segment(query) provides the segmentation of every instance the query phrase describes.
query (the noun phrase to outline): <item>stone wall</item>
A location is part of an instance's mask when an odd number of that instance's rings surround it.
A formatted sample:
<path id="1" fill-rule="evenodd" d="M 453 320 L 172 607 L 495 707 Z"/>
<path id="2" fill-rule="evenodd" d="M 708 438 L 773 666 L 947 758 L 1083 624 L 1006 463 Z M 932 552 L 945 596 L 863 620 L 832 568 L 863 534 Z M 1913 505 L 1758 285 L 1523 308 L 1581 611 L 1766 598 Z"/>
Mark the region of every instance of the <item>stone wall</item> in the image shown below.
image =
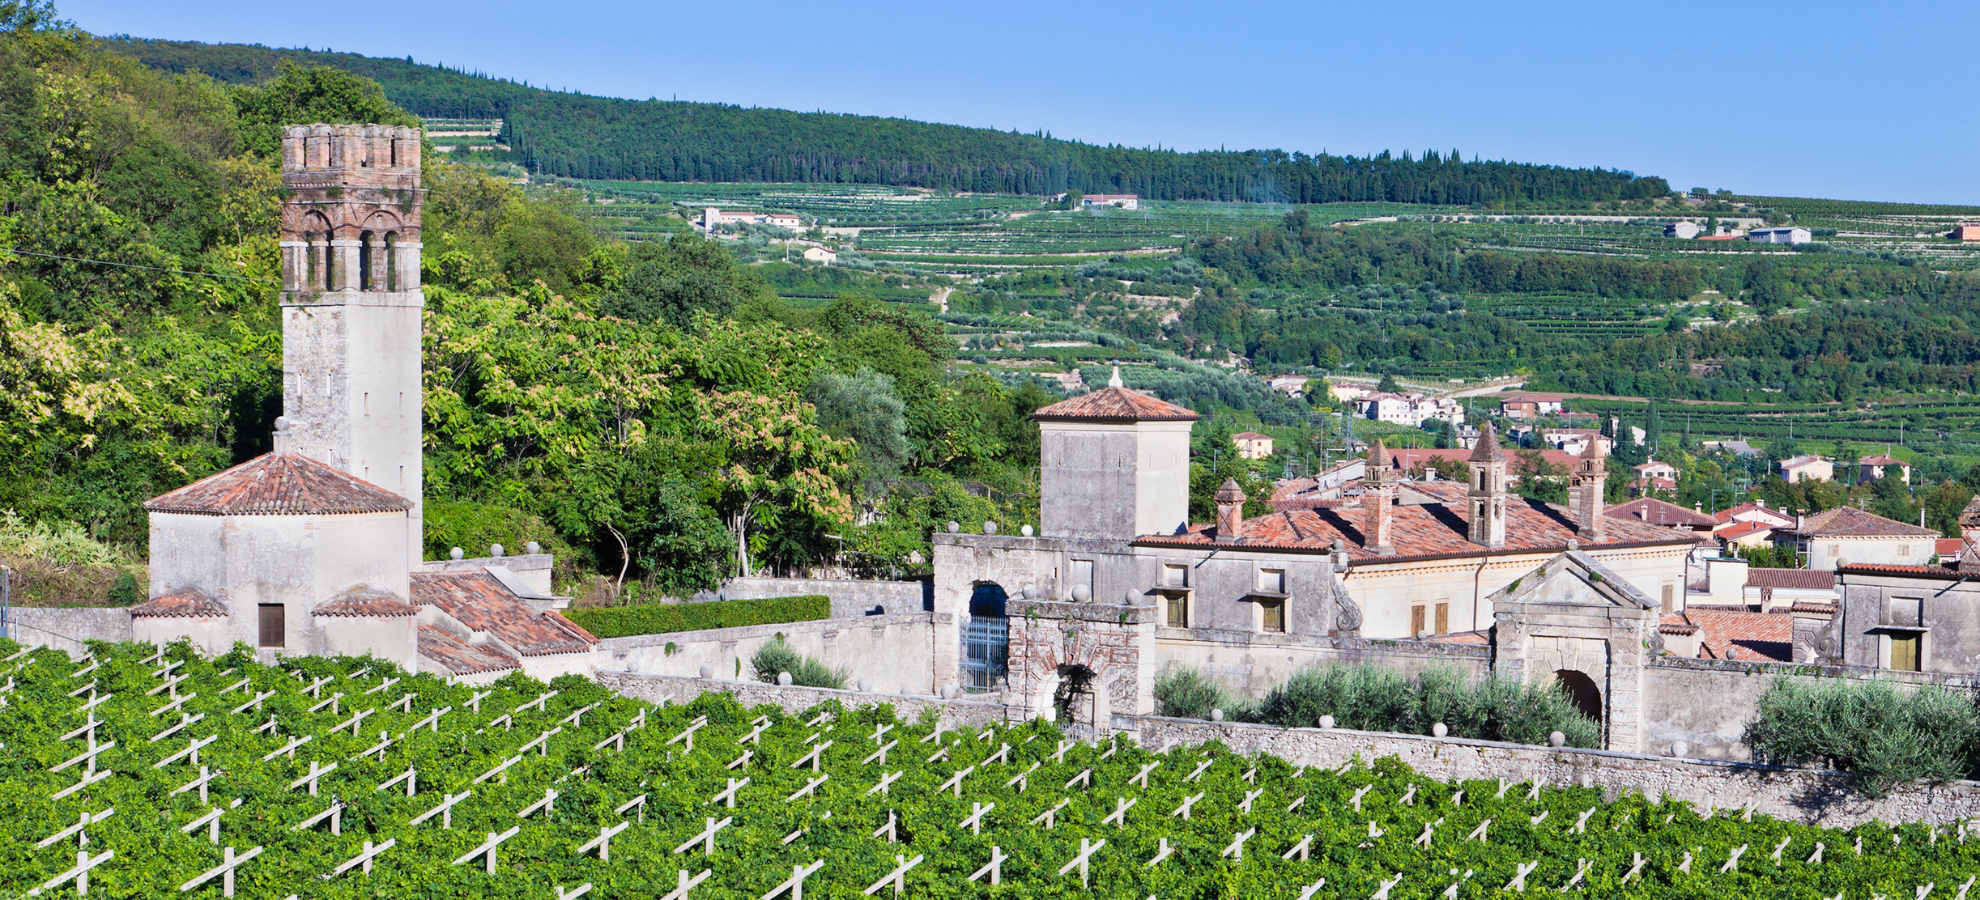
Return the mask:
<path id="1" fill-rule="evenodd" d="M 1448 667 L 1475 676 L 1484 674 L 1490 664 L 1490 649 L 1485 645 L 1426 641 L 1382 640 L 1290 634 L 1268 634 L 1200 628 L 1156 628 L 1151 668 L 1157 673 L 1169 664 L 1196 668 L 1247 697 L 1259 698 L 1308 666 L 1368 663 L 1395 669 L 1411 677 L 1431 668 Z"/>
<path id="2" fill-rule="evenodd" d="M 769 703 L 794 714 L 831 700 L 850 707 L 890 704 L 901 719 L 913 722 L 929 711 L 934 711 L 947 728 L 979 727 L 1004 720 L 1004 707 L 999 697 L 951 701 L 929 696 L 785 686 L 717 679 L 688 678 L 616 671 L 599 670 L 594 677 L 602 685 L 621 694 L 648 702 L 684 704 L 707 692 L 728 693 L 748 708 Z"/>
<path id="3" fill-rule="evenodd" d="M 1878 680 L 1904 686 L 1938 684 L 1959 687 L 1980 683 L 1975 676 L 1952 677 L 1849 666 L 1826 666 L 1662 657 L 1645 666 L 1644 710 L 1645 752 L 1668 753 L 1677 740 L 1688 744 L 1688 755 L 1701 758 L 1744 762 L 1752 760 L 1752 751 L 1742 740 L 1746 725 L 1758 715 L 1760 697 L 1780 677 L 1813 683 L 1822 679 L 1863 681 Z"/>
<path id="4" fill-rule="evenodd" d="M 1154 711 L 1152 655 L 1155 611 L 1147 607 L 1038 601 L 1023 601 L 1024 614 L 1009 617 L 1010 628 L 1007 689 L 1012 718 L 1053 717 L 1060 684 L 1077 670 L 1089 677 L 1088 691 L 1070 713 L 1081 724 L 1103 727 L 1117 714 L 1145 715 Z"/>
<path id="5" fill-rule="evenodd" d="M 877 615 L 895 616 L 931 610 L 932 586 L 928 581 L 890 581 L 778 578 L 750 577 L 729 579 L 723 586 L 720 598 L 729 600 L 774 598 L 813 595 L 828 596 L 832 602 L 832 617 L 838 619 Z"/>
<path id="6" fill-rule="evenodd" d="M 1237 753 L 1275 755 L 1297 765 L 1336 767 L 1357 756 L 1365 763 L 1393 755 L 1424 776 L 1446 781 L 1465 779 L 1545 780 L 1549 784 L 1605 788 L 1610 798 L 1629 792 L 1690 802 L 1700 809 L 1753 808 L 1756 812 L 1803 823 L 1846 828 L 1870 820 L 1948 825 L 1980 815 L 1980 781 L 1912 786 L 1875 801 L 1846 792 L 1846 777 L 1839 773 L 1590 750 L 1560 749 L 1460 739 L 1333 729 L 1288 729 L 1272 726 L 1147 717 L 1118 717 L 1115 726 L 1135 732 L 1143 745 L 1155 750 L 1221 741 Z"/>
<path id="7" fill-rule="evenodd" d="M 83 641 L 94 640 L 125 642 L 133 640 L 132 620 L 128 608 L 117 607 L 99 608 L 43 608 L 13 607 L 8 611 L 7 636 L 25 645 L 46 646 L 66 651 L 73 656 L 84 653 Z"/>
<path id="8" fill-rule="evenodd" d="M 937 687 L 933 679 L 933 614 L 918 612 L 910 614 L 833 619 L 611 638 L 596 646 L 593 657 L 597 669 L 680 677 L 697 677 L 705 665 L 719 679 L 751 678 L 750 658 L 761 647 L 782 633 L 790 647 L 831 667 L 847 669 L 849 686 L 863 682 L 871 690 L 933 695 Z"/>

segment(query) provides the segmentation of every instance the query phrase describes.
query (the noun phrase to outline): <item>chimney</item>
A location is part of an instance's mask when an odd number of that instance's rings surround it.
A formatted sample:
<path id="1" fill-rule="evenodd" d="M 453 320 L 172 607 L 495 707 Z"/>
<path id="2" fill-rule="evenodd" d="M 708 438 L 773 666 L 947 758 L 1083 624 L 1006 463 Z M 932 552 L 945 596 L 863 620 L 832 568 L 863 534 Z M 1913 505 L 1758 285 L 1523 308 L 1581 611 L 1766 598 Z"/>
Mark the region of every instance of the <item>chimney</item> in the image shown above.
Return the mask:
<path id="1" fill-rule="evenodd" d="M 1213 496 L 1217 511 L 1216 530 L 1216 539 L 1220 542 L 1236 542 L 1241 536 L 1243 517 L 1243 505 L 1248 498 L 1233 478 L 1227 478 Z"/>
<path id="2" fill-rule="evenodd" d="M 1577 460 L 1571 475 L 1572 487 L 1576 500 L 1577 533 L 1584 540 L 1591 543 L 1604 540 L 1604 494 L 1607 474 L 1606 463 L 1599 440 L 1590 440 Z"/>
<path id="3" fill-rule="evenodd" d="M 1366 490 L 1363 496 L 1364 515 L 1362 526 L 1364 546 L 1379 555 L 1393 555 L 1395 551 L 1392 534 L 1392 502 L 1396 476 L 1389 464 L 1387 451 L 1378 436 L 1368 452 L 1364 482 Z"/>

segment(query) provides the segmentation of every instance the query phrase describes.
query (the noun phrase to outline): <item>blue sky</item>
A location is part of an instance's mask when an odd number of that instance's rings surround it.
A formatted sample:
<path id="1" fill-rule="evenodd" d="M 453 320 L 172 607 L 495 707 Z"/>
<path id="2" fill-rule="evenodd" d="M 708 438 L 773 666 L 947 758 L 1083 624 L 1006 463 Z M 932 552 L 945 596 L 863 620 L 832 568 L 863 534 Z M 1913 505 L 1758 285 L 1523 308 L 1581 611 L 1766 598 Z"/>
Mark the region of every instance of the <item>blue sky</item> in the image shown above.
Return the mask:
<path id="1" fill-rule="evenodd" d="M 58 0 L 61 13 L 94 33 L 323 48 L 435 62 L 587 93 L 858 113 L 1031 131 L 1098 143 L 1345 153 L 1458 148 L 1466 155 L 1575 166 L 1605 166 L 1664 176 L 1677 188 L 1702 187 L 1760 194 L 1980 204 L 1980 82 L 1974 70 L 1980 3 L 1663 3 L 1315 2 L 1232 4 L 1140 3 L 679 3 L 606 0 L 348 3 L 223 0 Z"/>

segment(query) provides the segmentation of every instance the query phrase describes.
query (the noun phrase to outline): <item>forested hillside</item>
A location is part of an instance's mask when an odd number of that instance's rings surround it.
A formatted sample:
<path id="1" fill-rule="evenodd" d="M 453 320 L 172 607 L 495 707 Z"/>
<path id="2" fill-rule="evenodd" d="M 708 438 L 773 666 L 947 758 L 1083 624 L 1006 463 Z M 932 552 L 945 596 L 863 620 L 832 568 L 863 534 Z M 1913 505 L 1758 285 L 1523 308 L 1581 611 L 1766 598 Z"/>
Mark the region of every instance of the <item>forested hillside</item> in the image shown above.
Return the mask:
<path id="1" fill-rule="evenodd" d="M 1664 179 L 1608 170 L 1463 160 L 1457 151 L 1363 158 L 1267 150 L 1182 152 L 1096 145 L 1029 134 L 883 118 L 658 100 L 625 100 L 546 90 L 521 83 L 393 59 L 256 46 L 119 38 L 108 46 L 156 68 L 174 73 L 201 72 L 227 83 L 250 83 L 273 76 L 283 61 L 336 67 L 377 80 L 394 103 L 424 117 L 503 118 L 502 143 L 513 148 L 513 158 L 538 174 L 600 179 L 866 183 L 1025 194 L 1129 192 L 1156 199 L 1248 200 L 1305 203 L 1381 200 L 1412 203 L 1465 204 L 1543 200 L 1607 201 L 1661 196 L 1671 191 Z"/>

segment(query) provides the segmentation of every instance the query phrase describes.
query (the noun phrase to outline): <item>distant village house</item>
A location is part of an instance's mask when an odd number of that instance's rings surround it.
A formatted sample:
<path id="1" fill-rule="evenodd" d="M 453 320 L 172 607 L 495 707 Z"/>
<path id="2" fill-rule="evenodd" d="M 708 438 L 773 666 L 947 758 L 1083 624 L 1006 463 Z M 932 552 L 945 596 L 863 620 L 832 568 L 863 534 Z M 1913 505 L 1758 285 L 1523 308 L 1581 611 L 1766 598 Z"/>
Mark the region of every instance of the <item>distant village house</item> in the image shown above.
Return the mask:
<path id="1" fill-rule="evenodd" d="M 1233 440 L 1238 450 L 1239 457 L 1246 459 L 1266 459 L 1274 453 L 1274 440 L 1271 436 L 1255 432 L 1247 431 L 1233 435 Z"/>

